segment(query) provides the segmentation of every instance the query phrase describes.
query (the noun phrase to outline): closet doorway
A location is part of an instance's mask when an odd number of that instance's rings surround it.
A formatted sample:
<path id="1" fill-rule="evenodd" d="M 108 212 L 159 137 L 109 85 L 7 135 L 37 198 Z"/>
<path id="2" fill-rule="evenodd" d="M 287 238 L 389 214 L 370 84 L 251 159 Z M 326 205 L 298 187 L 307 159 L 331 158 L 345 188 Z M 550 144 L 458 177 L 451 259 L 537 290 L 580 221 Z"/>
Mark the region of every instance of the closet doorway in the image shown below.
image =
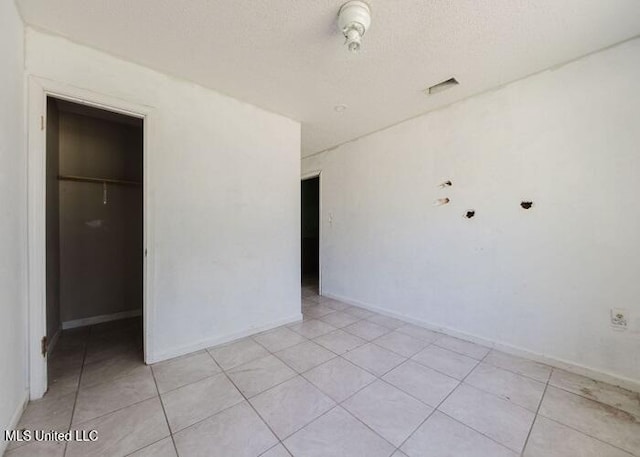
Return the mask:
<path id="1" fill-rule="evenodd" d="M 317 295 L 321 294 L 320 240 L 321 227 L 320 217 L 320 174 L 313 174 L 315 175 L 303 177 L 301 182 L 301 277 L 303 291 L 311 292 Z"/>
<path id="2" fill-rule="evenodd" d="M 46 338 L 43 343 L 47 361 L 47 385 L 51 395 L 65 395 L 88 383 L 104 382 L 111 376 L 122 376 L 144 363 L 142 322 L 144 277 L 143 139 L 144 133 L 143 119 L 47 95 L 46 106 Z M 113 367 L 106 373 L 104 366 Z"/>

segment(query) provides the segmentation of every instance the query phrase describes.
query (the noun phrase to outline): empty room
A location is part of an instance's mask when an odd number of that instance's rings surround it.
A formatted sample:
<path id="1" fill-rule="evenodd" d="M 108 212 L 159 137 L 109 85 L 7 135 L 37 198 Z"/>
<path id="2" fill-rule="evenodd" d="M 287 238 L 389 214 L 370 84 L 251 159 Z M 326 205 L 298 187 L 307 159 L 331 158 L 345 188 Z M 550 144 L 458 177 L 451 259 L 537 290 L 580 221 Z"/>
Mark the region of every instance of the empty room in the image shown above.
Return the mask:
<path id="1" fill-rule="evenodd" d="M 422 0 L 159 0 L 0 0 L 0 456 L 22 457 L 640 457 L 640 3 L 636 0 Z"/>

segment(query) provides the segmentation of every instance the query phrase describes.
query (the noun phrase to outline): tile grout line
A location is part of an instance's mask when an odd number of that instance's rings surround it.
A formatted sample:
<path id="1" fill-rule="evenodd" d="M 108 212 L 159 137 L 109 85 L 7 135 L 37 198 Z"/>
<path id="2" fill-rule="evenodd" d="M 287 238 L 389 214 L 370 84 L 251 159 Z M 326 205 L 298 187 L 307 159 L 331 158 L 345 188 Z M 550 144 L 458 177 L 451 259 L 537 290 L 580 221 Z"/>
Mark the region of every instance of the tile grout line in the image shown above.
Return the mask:
<path id="1" fill-rule="evenodd" d="M 455 392 L 469 375 L 474 371 L 477 366 L 476 364 L 473 369 L 468 372 L 460 381 L 459 379 L 458 385 L 453 389 L 439 402 L 437 406 L 433 408 L 433 410 L 418 426 L 397 448 L 399 451 L 401 448 L 415 433 L 434 413 L 434 412 L 439 411 L 439 407 Z"/>
<path id="2" fill-rule="evenodd" d="M 564 423 L 556 419 L 547 416 L 539 412 L 543 399 L 541 399 L 537 414 L 536 415 L 536 420 L 538 416 L 551 421 L 600 442 L 604 444 L 620 450 L 631 455 L 631 452 L 618 446 L 618 445 L 604 440 L 595 436 L 594 436 L 587 432 L 576 428 L 570 425 Z M 560 390 L 566 393 L 580 397 L 582 399 L 604 405 L 608 407 L 612 407 L 618 410 L 624 411 L 620 409 L 608 404 L 586 397 L 580 395 L 562 388 L 555 385 L 551 384 L 551 380 L 554 370 L 560 370 L 552 367 L 543 396 L 543 398 L 547 391 L 547 387 L 551 387 L 555 389 Z"/>
<path id="3" fill-rule="evenodd" d="M 163 400 L 158 387 L 157 382 L 154 371 L 152 366 L 149 366 L 154 383 L 155 387 L 156 387 L 157 397 L 160 403 L 165 419 L 168 429 L 170 438 L 171 438 L 176 455 L 179 456 L 179 453 L 175 441 L 172 429 L 170 425 L 168 417 Z M 142 449 L 144 448 L 139 448 Z"/>
<path id="4" fill-rule="evenodd" d="M 522 449 L 520 453 L 521 456 L 524 456 L 533 428 L 538 418 L 540 409 L 544 400 L 549 384 L 553 371 L 551 369 L 547 378 L 543 392 L 541 396 L 535 413 L 534 418 L 530 427 Z"/>
<path id="5" fill-rule="evenodd" d="M 81 386 L 82 378 L 83 372 L 84 374 L 85 363 L 89 345 L 93 331 L 93 327 L 89 327 L 85 341 L 83 353 L 82 362 L 80 373 L 78 378 L 78 382 L 75 394 L 74 404 L 72 410 L 69 426 L 70 431 L 73 424 L 73 418 L 74 418 Z M 63 456 L 67 455 L 68 448 L 69 446 L 69 442 L 66 442 L 64 448 Z"/>
<path id="6" fill-rule="evenodd" d="M 262 422 L 266 426 L 276 439 L 278 443 L 271 447 L 275 447 L 279 443 L 283 444 L 279 437 L 263 417 L 259 413 L 243 392 L 240 389 L 233 381 L 227 373 L 222 368 L 211 354 L 207 350 L 207 352 L 216 365 L 220 368 L 227 379 L 236 389 L 240 394 L 248 405 L 254 412 Z M 241 403 L 236 403 L 236 404 L 226 409 L 228 409 Z M 267 451 L 272 448 L 267 448 L 262 454 Z M 218 414 L 218 413 L 215 414 L 209 417 L 209 418 L 214 416 Z M 295 375 L 293 378 L 289 378 L 291 379 L 295 378 Z"/>
<path id="7" fill-rule="evenodd" d="M 367 321 L 377 325 L 381 325 L 369 320 L 376 316 L 370 316 L 363 318 L 355 316 L 344 311 L 336 310 L 327 305 L 322 305 L 334 310 L 333 311 L 318 318 L 313 319 L 333 327 L 333 325 L 322 320 L 322 317 L 327 316 L 336 312 L 342 312 L 358 319 L 358 320 L 344 327 L 336 327 L 332 330 L 324 334 L 311 338 L 301 334 L 290 328 L 289 324 L 281 326 L 263 333 L 275 331 L 279 328 L 287 328 L 305 340 L 277 351 L 280 352 L 308 342 L 321 346 L 321 347 L 336 356 L 304 371 L 300 372 L 292 367 L 273 352 L 254 338 L 255 335 L 250 335 L 246 337 L 266 350 L 268 354 L 262 357 L 258 357 L 244 363 L 249 363 L 271 355 L 293 370 L 294 376 L 264 390 L 250 398 L 252 398 L 277 387 L 286 382 L 299 377 L 308 382 L 316 389 L 332 400 L 335 404 L 322 414 L 288 435 L 282 440 L 275 433 L 264 419 L 253 406 L 249 399 L 237 386 L 230 377 L 226 370 L 222 369 L 208 349 L 204 349 L 216 366 L 220 367 L 220 372 L 172 389 L 174 391 L 184 387 L 221 374 L 224 374 L 228 380 L 238 391 L 242 397 L 249 405 L 276 438 L 279 441 L 271 447 L 260 454 L 262 455 L 281 444 L 288 452 L 290 452 L 284 444 L 284 440 L 289 438 L 304 428 L 313 423 L 339 406 L 351 416 L 370 430 L 377 436 L 387 442 L 388 441 L 365 423 L 356 417 L 347 409 L 342 405 L 347 401 L 360 392 L 368 387 L 377 380 L 379 380 L 391 386 L 408 395 L 426 406 L 433 408 L 431 412 L 405 440 L 397 447 L 392 443 L 390 443 L 393 448 L 399 450 L 428 420 L 437 411 L 454 421 L 476 432 L 499 445 L 513 452 L 513 450 L 492 438 L 449 415 L 438 409 L 463 384 L 467 385 L 500 399 L 505 400 L 501 395 L 464 383 L 466 380 L 483 363 L 493 367 L 536 382 L 543 382 L 538 379 L 536 379 L 513 370 L 496 365 L 486 360 L 489 355 L 497 349 L 488 347 L 489 351 L 480 360 L 470 357 L 477 362 L 469 372 L 460 380 L 454 378 L 449 375 L 413 359 L 418 354 L 429 347 L 434 346 L 440 349 L 456 354 L 468 357 L 468 355 L 437 344 L 437 342 L 443 335 L 430 342 L 424 347 L 410 357 L 407 357 L 392 350 L 380 345 L 374 342 L 383 337 L 392 333 L 397 332 L 414 339 L 424 342 L 427 341 L 399 331 L 399 328 L 391 328 L 383 326 L 388 332 L 372 340 L 367 340 L 361 345 L 354 348 L 354 350 L 370 343 L 377 347 L 384 349 L 403 358 L 404 360 L 389 370 L 379 376 L 345 358 L 344 355 L 352 351 L 347 351 L 339 354 L 332 350 L 323 346 L 314 340 L 336 331 L 340 330 L 350 335 L 359 337 L 345 330 L 345 327 L 364 321 Z M 383 379 L 387 374 L 404 364 L 409 360 L 420 365 L 457 381 L 456 387 L 445 397 L 438 404 L 435 408 L 402 389 Z M 306 378 L 304 375 L 310 371 L 325 364 L 335 361 L 339 357 L 350 364 L 368 373 L 372 374 L 375 379 L 358 390 L 340 402 L 337 402 Z M 613 406 L 599 400 L 595 400 L 575 393 L 562 387 L 558 387 L 551 385 L 551 378 L 555 369 L 551 368 L 535 412 L 514 403 L 508 399 L 509 402 L 526 410 L 533 413 L 534 417 L 529 429 L 522 449 L 519 455 L 523 455 L 527 448 L 532 431 L 540 415 L 544 418 L 567 427 L 575 431 L 612 447 L 628 452 L 616 446 L 556 420 L 540 414 L 540 410 L 549 386 L 552 386 L 562 391 L 578 397 L 608 406 Z M 81 369 L 76 389 L 69 429 L 73 423 L 73 419 L 76 413 L 81 384 L 84 371 L 87 366 L 86 359 L 91 339 L 93 335 L 93 329 L 91 329 L 85 339 Z M 170 433 L 174 448 L 177 454 L 177 448 L 175 442 L 174 437 L 168 422 L 168 417 L 162 401 L 154 371 L 150 366 L 151 372 L 158 397 L 160 401 Z M 154 397 L 150 397 L 145 399 L 83 422 L 84 423 L 95 420 L 147 400 Z M 240 403 L 236 403 L 180 430 L 180 431 L 195 425 L 239 404 Z M 154 444 L 166 438 L 164 438 L 134 451 L 134 453 L 138 451 Z M 65 443 L 63 455 L 67 453 L 68 443 Z M 291 325 L 298 325 L 305 324 L 303 320 Z M 471 344 L 475 343 L 460 339 L 461 341 Z M 426 328 L 426 330 L 439 334 L 440 333 Z M 230 342 L 220 346 L 233 344 L 235 342 Z M 521 358 L 529 362 L 529 359 Z M 235 367 L 228 370 L 232 370 L 238 367 Z M 93 365 L 98 362 L 92 362 Z"/>
<path id="8" fill-rule="evenodd" d="M 492 438 L 470 426 L 450 416 L 438 408 L 463 384 L 467 377 L 471 375 L 480 364 L 487 357 L 490 352 L 490 350 L 464 377 L 460 380 L 458 384 L 433 410 L 418 426 L 401 444 L 397 449 L 403 452 L 401 448 L 428 420 L 436 411 L 447 416 L 456 422 L 476 432 L 502 447 L 511 451 L 513 450 Z"/>
<path id="9" fill-rule="evenodd" d="M 458 381 L 458 385 L 434 408 L 431 406 L 416 398 L 416 400 L 425 405 L 434 409 L 431 412 L 418 426 L 397 448 L 393 443 L 391 443 L 387 440 L 365 423 L 358 418 L 353 415 L 349 410 L 342 406 L 343 402 L 344 403 L 375 382 L 375 380 L 359 389 L 341 402 L 336 405 L 339 406 L 355 419 L 361 423 L 379 437 L 393 446 L 395 450 L 400 450 L 401 446 L 405 444 L 426 421 L 432 416 L 435 411 L 438 411 L 446 415 L 446 414 L 439 410 L 440 405 L 445 402 L 448 397 L 463 384 L 464 380 L 484 361 L 489 354 L 493 348 L 487 348 L 490 350 L 479 360 L 449 349 L 448 348 L 444 348 L 434 344 L 437 340 L 431 342 L 418 352 L 421 352 L 428 347 L 434 345 L 439 348 L 449 351 L 455 354 L 462 355 L 468 357 L 477 361 L 473 368 L 460 380 L 455 379 Z M 405 360 L 399 364 L 395 366 L 380 376 L 358 365 L 346 358 L 341 355 L 338 356 L 342 358 L 348 362 L 353 364 L 357 367 L 362 369 L 367 372 L 373 375 L 376 379 L 391 385 L 386 381 L 381 378 L 402 364 L 409 360 L 414 360 L 410 357 L 401 356 L 405 358 Z M 484 436 L 488 439 L 505 448 L 511 450 L 511 449 L 493 439 L 494 438 L 489 437 L 483 433 L 476 430 L 461 422 L 454 418 L 450 418 L 453 420 L 471 429 Z M 372 342 L 377 338 L 374 338 L 374 340 L 367 340 L 367 343 L 359 347 L 361 347 L 370 343 L 380 347 L 380 346 Z M 414 398 L 412 395 L 397 387 L 393 385 L 393 387 Z M 314 422 L 329 412 L 329 410 L 322 415 L 312 421 Z M 379 337 L 384 336 L 396 330 L 392 330 Z M 446 376 L 451 377 L 451 376 L 438 372 Z M 365 318 L 364 321 L 369 319 Z M 470 344 L 476 344 L 471 342 Z M 418 363 L 415 360 L 414 363 Z M 395 354 L 397 353 L 390 351 Z M 426 365 L 418 364 L 424 366 Z M 387 350 L 389 349 L 383 348 Z M 331 410 L 336 408 L 332 408 Z"/>
<path id="10" fill-rule="evenodd" d="M 342 405 L 348 400 L 356 395 L 361 391 L 368 387 L 377 380 L 384 382 L 386 382 L 379 376 L 343 357 L 343 355 L 337 354 L 337 357 L 335 357 L 302 373 L 297 374 L 310 384 L 315 388 L 330 399 L 336 404 L 331 408 L 312 420 L 308 423 L 300 427 L 286 437 L 285 440 L 292 436 L 307 426 L 316 421 L 338 407 L 339 407 L 381 439 L 390 444 L 395 450 L 396 448 L 394 444 L 390 442 L 367 424 L 357 417 Z M 341 401 L 337 402 L 321 389 L 306 378 L 304 374 L 313 369 L 330 362 L 337 358 L 340 358 L 356 367 L 368 373 L 373 376 L 375 380 L 363 386 Z M 400 363 L 383 374 L 382 377 L 400 365 Z M 361 347 L 371 342 L 367 341 L 368 342 L 358 347 Z M 277 386 L 274 386 L 264 391 L 265 392 Z M 405 360 L 401 364 L 409 360 L 405 356 Z M 281 442 L 286 449 L 289 451 L 282 441 Z"/>
<path id="11" fill-rule="evenodd" d="M 268 351 L 270 355 L 275 357 L 292 370 L 296 375 L 266 389 L 251 397 L 254 398 L 258 396 L 298 377 L 302 378 L 306 382 L 310 384 L 314 388 L 331 400 L 334 404 L 333 406 L 319 416 L 313 419 L 308 423 L 295 430 L 283 439 L 280 439 L 278 435 L 274 432 L 266 421 L 253 406 L 249 399 L 236 385 L 227 374 L 229 380 L 241 394 L 256 413 L 272 432 L 282 446 L 290 453 L 289 449 L 285 445 L 283 441 L 299 431 L 303 428 L 326 414 L 337 406 L 338 406 L 338 402 L 336 402 L 330 397 L 302 375 L 316 367 L 313 367 L 301 373 L 296 370 L 278 357 L 275 353 L 263 346 Z M 313 340 L 308 338 L 303 335 L 299 335 L 306 339 L 306 341 L 288 347 L 281 350 L 285 350 L 307 342 L 311 342 L 317 344 Z M 325 348 L 323 348 L 335 355 L 334 357 L 318 365 L 319 366 L 334 360 L 341 356 Z M 215 358 L 210 354 L 216 364 Z M 261 343 L 256 341 L 257 345 Z M 220 365 L 220 369 L 224 371 Z"/>
<path id="12" fill-rule="evenodd" d="M 306 379 L 303 375 L 303 373 L 305 373 L 316 367 L 314 367 L 302 373 L 298 373 L 295 369 L 294 372 L 296 372 L 296 376 L 295 376 L 273 386 L 255 395 L 253 398 L 256 396 L 273 389 L 297 377 L 301 377 L 305 382 L 307 382 L 312 385 L 312 387 L 316 389 L 321 393 L 334 402 L 334 406 L 330 408 L 326 411 L 309 422 L 303 425 L 289 434 L 283 439 L 285 440 L 292 436 L 296 433 L 303 429 L 303 428 L 316 421 L 327 414 L 331 411 L 338 407 L 340 407 L 356 420 L 361 423 L 367 428 L 373 432 L 374 434 L 382 439 L 386 442 L 388 442 L 395 450 L 395 445 L 387 440 L 366 424 L 356 417 L 350 412 L 348 410 L 341 406 L 341 404 L 349 398 L 356 394 L 360 391 L 367 387 L 375 381 L 364 386 L 362 388 L 355 392 L 350 396 L 342 402 L 337 402 L 312 383 Z M 289 450 L 284 443 L 266 422 L 266 421 L 253 406 L 247 397 L 240 390 L 231 379 L 229 379 L 234 385 L 252 408 L 260 418 L 267 426 L 272 432 L 274 435 L 288 452 L 290 452 Z M 342 356 L 336 354 L 336 356 L 322 364 L 327 363 L 337 358 Z M 266 350 L 270 352 L 270 356 L 271 355 L 279 359 L 280 360 L 275 354 L 265 347 Z M 376 374 L 371 373 L 376 379 L 380 379 L 379 378 Z M 307 341 L 313 341 L 309 339 L 303 336 L 303 337 L 307 339 Z M 354 363 L 342 358 L 348 362 L 353 364 Z M 287 362 L 282 361 L 285 365 L 289 366 L 285 363 Z M 294 347 L 295 345 L 291 346 L 288 347 Z M 259 345 L 259 342 L 255 342 L 258 343 Z M 356 367 L 357 365 L 354 364 Z M 301 344 L 303 343 L 298 343 Z"/>
<path id="13" fill-rule="evenodd" d="M 629 457 L 634 456 L 637 454 L 632 454 L 631 451 L 622 448 L 615 444 L 605 441 L 600 438 L 596 437 L 569 425 L 563 423 L 555 419 L 546 416 L 540 413 L 538 416 L 562 426 L 581 434 L 606 445 L 621 451 L 629 455 Z M 640 454 L 637 456 L 640 457 Z"/>

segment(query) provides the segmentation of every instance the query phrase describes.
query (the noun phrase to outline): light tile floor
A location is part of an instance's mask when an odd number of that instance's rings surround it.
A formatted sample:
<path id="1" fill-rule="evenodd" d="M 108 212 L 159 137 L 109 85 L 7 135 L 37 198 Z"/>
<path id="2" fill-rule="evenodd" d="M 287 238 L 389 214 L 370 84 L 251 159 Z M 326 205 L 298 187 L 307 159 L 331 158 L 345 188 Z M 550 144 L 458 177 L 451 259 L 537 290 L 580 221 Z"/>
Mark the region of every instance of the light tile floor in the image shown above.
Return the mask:
<path id="1" fill-rule="evenodd" d="M 151 366 L 142 364 L 140 320 L 122 321 L 64 333 L 50 361 L 50 390 L 42 400 L 30 403 L 20 422 L 20 428 L 68 430 L 98 429 L 100 438 L 96 443 L 51 443 L 11 444 L 6 456 L 53 457 L 72 456 L 235 457 L 467 457 L 640 457 L 640 395 L 625 390 L 461 340 L 317 295 L 313 286 L 303 286 L 303 321 Z"/>

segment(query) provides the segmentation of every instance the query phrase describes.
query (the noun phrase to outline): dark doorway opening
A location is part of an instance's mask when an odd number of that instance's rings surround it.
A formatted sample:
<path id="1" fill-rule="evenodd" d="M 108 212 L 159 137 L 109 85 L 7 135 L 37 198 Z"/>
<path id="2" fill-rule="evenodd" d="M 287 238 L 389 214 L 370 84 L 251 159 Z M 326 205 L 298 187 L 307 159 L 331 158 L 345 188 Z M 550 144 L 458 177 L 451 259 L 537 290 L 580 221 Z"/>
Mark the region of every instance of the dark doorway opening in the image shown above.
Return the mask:
<path id="1" fill-rule="evenodd" d="M 64 395 L 79 391 L 86 386 L 108 382 L 143 364 L 143 161 L 143 119 L 48 96 L 47 101 L 46 132 L 46 311 L 47 333 L 42 350 L 47 353 L 48 395 Z M 104 365 L 114 369 L 100 371 Z M 82 372 L 82 384 L 78 382 Z"/>
<path id="2" fill-rule="evenodd" d="M 311 178 L 302 180 L 301 185 L 301 258 L 302 283 L 304 287 L 313 287 L 318 294 L 319 282 L 319 254 L 320 232 L 320 177 Z"/>

